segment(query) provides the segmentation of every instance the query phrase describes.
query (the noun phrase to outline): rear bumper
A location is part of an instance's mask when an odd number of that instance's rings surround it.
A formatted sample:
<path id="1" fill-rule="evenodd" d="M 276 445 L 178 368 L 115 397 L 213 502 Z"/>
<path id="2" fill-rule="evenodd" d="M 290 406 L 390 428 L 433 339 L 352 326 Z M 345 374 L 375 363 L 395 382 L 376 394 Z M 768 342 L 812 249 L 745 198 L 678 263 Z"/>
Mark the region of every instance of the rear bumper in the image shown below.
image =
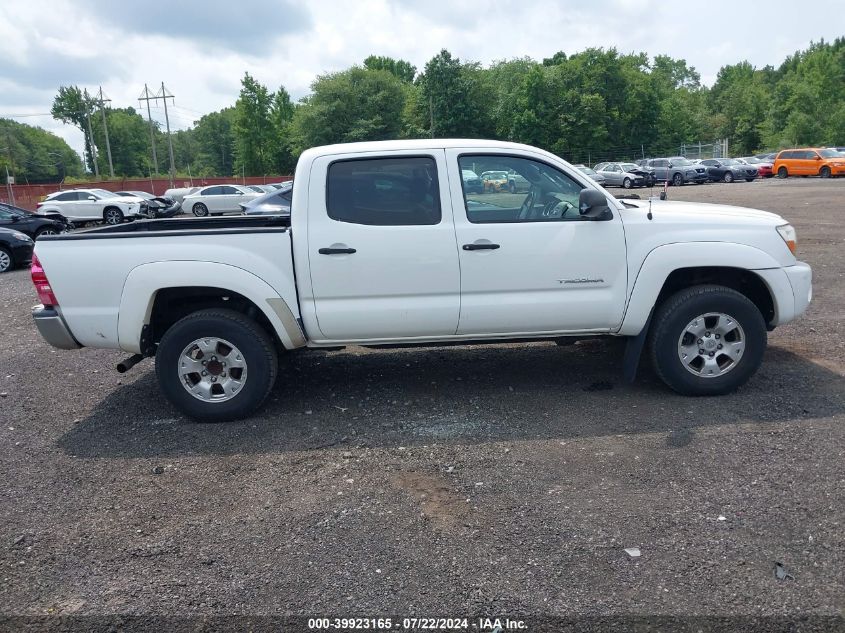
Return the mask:
<path id="1" fill-rule="evenodd" d="M 56 308 L 39 305 L 32 309 L 33 320 L 40 334 L 45 341 L 54 347 L 61 349 L 77 349 L 83 347 L 74 338 L 59 311 Z"/>

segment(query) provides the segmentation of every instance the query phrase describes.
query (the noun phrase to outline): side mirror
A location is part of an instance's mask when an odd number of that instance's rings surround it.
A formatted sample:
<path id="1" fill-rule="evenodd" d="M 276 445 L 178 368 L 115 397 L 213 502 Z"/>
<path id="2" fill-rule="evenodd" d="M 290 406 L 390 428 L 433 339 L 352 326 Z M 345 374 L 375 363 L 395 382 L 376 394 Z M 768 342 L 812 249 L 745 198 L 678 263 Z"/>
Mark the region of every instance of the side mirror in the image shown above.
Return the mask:
<path id="1" fill-rule="evenodd" d="M 821 156 L 817 155 L 815 155 L 815 160 L 821 160 Z"/>
<path id="2" fill-rule="evenodd" d="M 14 215 L 12 215 L 11 220 L 12 223 L 16 223 L 20 221 L 21 220 L 20 216 Z"/>
<path id="3" fill-rule="evenodd" d="M 588 188 L 581 190 L 579 197 L 579 212 L 581 217 L 587 220 L 602 221 L 612 219 L 612 213 L 608 205 L 607 200 L 604 194 L 597 190 Z"/>
<path id="4" fill-rule="evenodd" d="M 91 195 L 86 198 L 90 201 L 96 201 L 96 197 L 92 195 Z"/>

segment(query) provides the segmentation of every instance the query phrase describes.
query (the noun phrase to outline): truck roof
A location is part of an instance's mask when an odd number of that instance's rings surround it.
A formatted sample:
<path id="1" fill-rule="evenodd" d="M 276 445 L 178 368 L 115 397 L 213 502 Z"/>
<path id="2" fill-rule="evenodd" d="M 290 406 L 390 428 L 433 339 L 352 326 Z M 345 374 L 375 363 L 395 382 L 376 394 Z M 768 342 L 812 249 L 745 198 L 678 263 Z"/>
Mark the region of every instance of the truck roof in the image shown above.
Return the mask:
<path id="1" fill-rule="evenodd" d="M 342 154 L 372 152 L 384 152 L 406 150 L 422 150 L 460 148 L 477 149 L 511 149 L 541 153 L 553 158 L 560 160 L 560 158 L 549 152 L 528 145 L 503 141 L 480 139 L 436 139 L 414 139 L 345 143 L 314 147 L 303 152 L 300 160 L 312 160 L 320 156 Z"/>

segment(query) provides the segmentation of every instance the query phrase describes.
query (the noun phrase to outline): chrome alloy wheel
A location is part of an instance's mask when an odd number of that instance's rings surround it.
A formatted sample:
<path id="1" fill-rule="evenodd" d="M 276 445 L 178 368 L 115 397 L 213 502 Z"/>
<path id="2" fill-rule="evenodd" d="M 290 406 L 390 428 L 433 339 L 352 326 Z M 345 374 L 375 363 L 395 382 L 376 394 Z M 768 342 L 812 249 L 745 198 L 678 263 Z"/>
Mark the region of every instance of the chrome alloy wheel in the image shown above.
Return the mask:
<path id="1" fill-rule="evenodd" d="M 212 337 L 205 337 L 196 340 L 187 345 L 178 358 L 178 371 L 183 387 L 196 398 L 205 402 L 224 402 L 236 396 L 242 390 L 247 378 L 247 365 L 240 350 L 229 342 L 223 339 Z"/>
<path id="2" fill-rule="evenodd" d="M 688 372 L 703 378 L 714 378 L 724 375 L 738 365 L 744 351 L 746 340 L 742 326 L 731 316 L 721 313 L 707 313 L 697 317 L 687 324 L 678 340 L 678 354 L 681 362 Z"/>

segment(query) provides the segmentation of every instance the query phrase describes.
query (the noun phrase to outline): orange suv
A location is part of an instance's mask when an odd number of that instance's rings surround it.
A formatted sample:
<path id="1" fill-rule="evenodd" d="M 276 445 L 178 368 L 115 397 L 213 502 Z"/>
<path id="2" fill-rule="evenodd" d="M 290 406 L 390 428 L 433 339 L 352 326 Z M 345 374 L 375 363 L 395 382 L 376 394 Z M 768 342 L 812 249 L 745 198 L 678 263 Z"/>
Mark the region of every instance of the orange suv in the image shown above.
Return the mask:
<path id="1" fill-rule="evenodd" d="M 845 155 L 832 149 L 804 148 L 806 149 L 795 149 L 783 150 L 776 156 L 773 167 L 773 171 L 780 179 L 789 176 L 819 176 L 824 178 L 845 175 Z"/>

